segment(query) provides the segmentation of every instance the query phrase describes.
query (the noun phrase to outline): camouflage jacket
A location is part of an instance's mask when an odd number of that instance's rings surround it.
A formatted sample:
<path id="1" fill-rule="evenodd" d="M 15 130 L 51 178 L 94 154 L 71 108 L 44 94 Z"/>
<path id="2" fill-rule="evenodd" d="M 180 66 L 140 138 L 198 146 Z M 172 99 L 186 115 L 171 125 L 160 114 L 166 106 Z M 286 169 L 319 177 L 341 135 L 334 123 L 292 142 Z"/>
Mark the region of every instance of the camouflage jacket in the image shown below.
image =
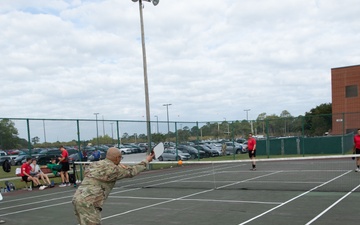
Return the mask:
<path id="1" fill-rule="evenodd" d="M 118 165 L 116 165 L 111 161 L 107 159 L 103 159 L 105 160 L 98 161 L 89 165 L 85 172 L 85 177 L 81 184 L 78 188 L 73 198 L 73 202 L 80 202 L 84 204 L 90 204 L 96 207 L 101 208 L 104 202 L 107 198 L 114 186 L 117 180 L 125 178 L 129 178 L 134 176 L 138 174 L 142 171 L 146 170 L 148 162 L 144 161 L 136 165 L 132 166 L 127 166 L 127 170 Z"/>

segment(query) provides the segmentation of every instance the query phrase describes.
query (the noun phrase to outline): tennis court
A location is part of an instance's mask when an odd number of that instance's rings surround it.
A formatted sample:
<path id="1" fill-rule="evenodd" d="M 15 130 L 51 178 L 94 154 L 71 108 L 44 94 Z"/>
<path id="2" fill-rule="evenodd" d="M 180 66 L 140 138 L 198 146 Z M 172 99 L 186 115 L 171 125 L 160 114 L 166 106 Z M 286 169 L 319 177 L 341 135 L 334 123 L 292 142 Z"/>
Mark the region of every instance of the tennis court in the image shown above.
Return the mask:
<path id="1" fill-rule="evenodd" d="M 161 224 L 202 224 L 206 225 L 225 224 L 231 225 L 250 224 L 358 224 L 360 220 L 358 209 L 360 198 L 360 173 L 354 172 L 355 162 L 348 157 L 320 158 L 319 159 L 258 161 L 256 171 L 250 171 L 250 161 L 237 161 L 217 162 L 194 164 L 185 164 L 180 167 L 147 171 L 136 177 L 119 181 L 103 207 L 102 216 L 102 224 L 150 225 Z M 76 188 L 72 187 L 46 189 L 42 191 L 20 191 L 8 193 L 4 193 L 4 199 L 0 204 L 0 218 L 6 220 L 8 224 L 62 224 L 73 225 L 78 224 L 74 216 L 71 201 Z"/>

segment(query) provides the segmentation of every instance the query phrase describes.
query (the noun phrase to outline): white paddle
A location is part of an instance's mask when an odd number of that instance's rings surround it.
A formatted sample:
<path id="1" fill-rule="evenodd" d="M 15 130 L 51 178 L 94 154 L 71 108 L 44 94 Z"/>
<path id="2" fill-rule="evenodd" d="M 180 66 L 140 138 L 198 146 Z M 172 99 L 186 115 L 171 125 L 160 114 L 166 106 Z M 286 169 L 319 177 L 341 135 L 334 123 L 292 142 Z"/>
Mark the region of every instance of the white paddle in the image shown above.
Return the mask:
<path id="1" fill-rule="evenodd" d="M 164 144 L 161 142 L 159 143 L 153 148 L 152 153 L 154 153 L 154 159 L 156 159 L 156 160 L 161 156 L 164 151 Z"/>

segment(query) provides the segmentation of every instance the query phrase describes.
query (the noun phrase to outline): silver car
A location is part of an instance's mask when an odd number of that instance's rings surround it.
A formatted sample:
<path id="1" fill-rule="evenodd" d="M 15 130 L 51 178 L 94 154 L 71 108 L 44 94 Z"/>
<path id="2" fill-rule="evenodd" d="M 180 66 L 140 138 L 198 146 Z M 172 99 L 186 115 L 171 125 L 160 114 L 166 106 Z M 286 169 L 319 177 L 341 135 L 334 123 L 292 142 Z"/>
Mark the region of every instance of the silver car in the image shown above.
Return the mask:
<path id="1" fill-rule="evenodd" d="M 226 146 L 226 153 L 231 155 L 234 154 L 240 154 L 247 153 L 247 152 L 243 147 L 243 146 L 238 143 L 234 142 L 236 143 L 230 142 L 225 142 Z"/>
<path id="2" fill-rule="evenodd" d="M 191 158 L 190 154 L 186 153 L 181 152 L 183 151 L 177 150 L 177 155 L 175 149 L 166 149 L 158 159 L 160 160 L 158 161 L 177 161 L 181 159 L 182 161 L 187 160 Z"/>

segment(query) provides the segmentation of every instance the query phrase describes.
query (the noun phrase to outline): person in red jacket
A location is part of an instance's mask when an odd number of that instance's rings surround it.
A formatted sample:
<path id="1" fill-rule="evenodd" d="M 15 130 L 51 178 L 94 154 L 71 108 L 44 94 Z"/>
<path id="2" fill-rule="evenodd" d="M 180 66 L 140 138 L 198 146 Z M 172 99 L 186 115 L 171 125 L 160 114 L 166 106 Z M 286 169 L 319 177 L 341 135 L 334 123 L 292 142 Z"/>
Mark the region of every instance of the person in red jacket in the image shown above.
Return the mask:
<path id="1" fill-rule="evenodd" d="M 30 171 L 31 171 L 31 167 L 30 165 L 32 161 L 32 158 L 28 157 L 27 156 L 26 161 L 21 167 L 21 171 L 20 174 L 22 178 L 23 181 L 28 182 L 32 181 L 34 184 L 35 185 L 39 187 L 41 186 L 40 183 L 40 181 L 35 176 L 31 176 Z"/>
<path id="2" fill-rule="evenodd" d="M 356 154 L 360 154 L 360 127 L 357 131 L 357 133 L 354 137 L 354 142 L 353 153 Z M 356 157 L 356 163 L 357 169 L 356 167 L 355 172 L 360 172 L 360 157 Z"/>
<path id="3" fill-rule="evenodd" d="M 252 133 L 249 133 L 248 142 L 248 151 L 249 157 L 252 161 L 252 169 L 250 170 L 256 170 L 256 164 L 255 160 L 256 156 L 256 141 L 254 137 L 253 138 Z"/>
<path id="4" fill-rule="evenodd" d="M 63 187 L 70 186 L 69 179 L 69 177 L 68 172 L 70 168 L 69 166 L 68 157 L 68 153 L 66 149 L 62 146 L 60 148 L 61 153 L 61 157 L 57 158 L 59 159 L 59 163 L 61 166 L 60 177 L 61 175 L 62 184 L 59 185 L 59 187 Z"/>

